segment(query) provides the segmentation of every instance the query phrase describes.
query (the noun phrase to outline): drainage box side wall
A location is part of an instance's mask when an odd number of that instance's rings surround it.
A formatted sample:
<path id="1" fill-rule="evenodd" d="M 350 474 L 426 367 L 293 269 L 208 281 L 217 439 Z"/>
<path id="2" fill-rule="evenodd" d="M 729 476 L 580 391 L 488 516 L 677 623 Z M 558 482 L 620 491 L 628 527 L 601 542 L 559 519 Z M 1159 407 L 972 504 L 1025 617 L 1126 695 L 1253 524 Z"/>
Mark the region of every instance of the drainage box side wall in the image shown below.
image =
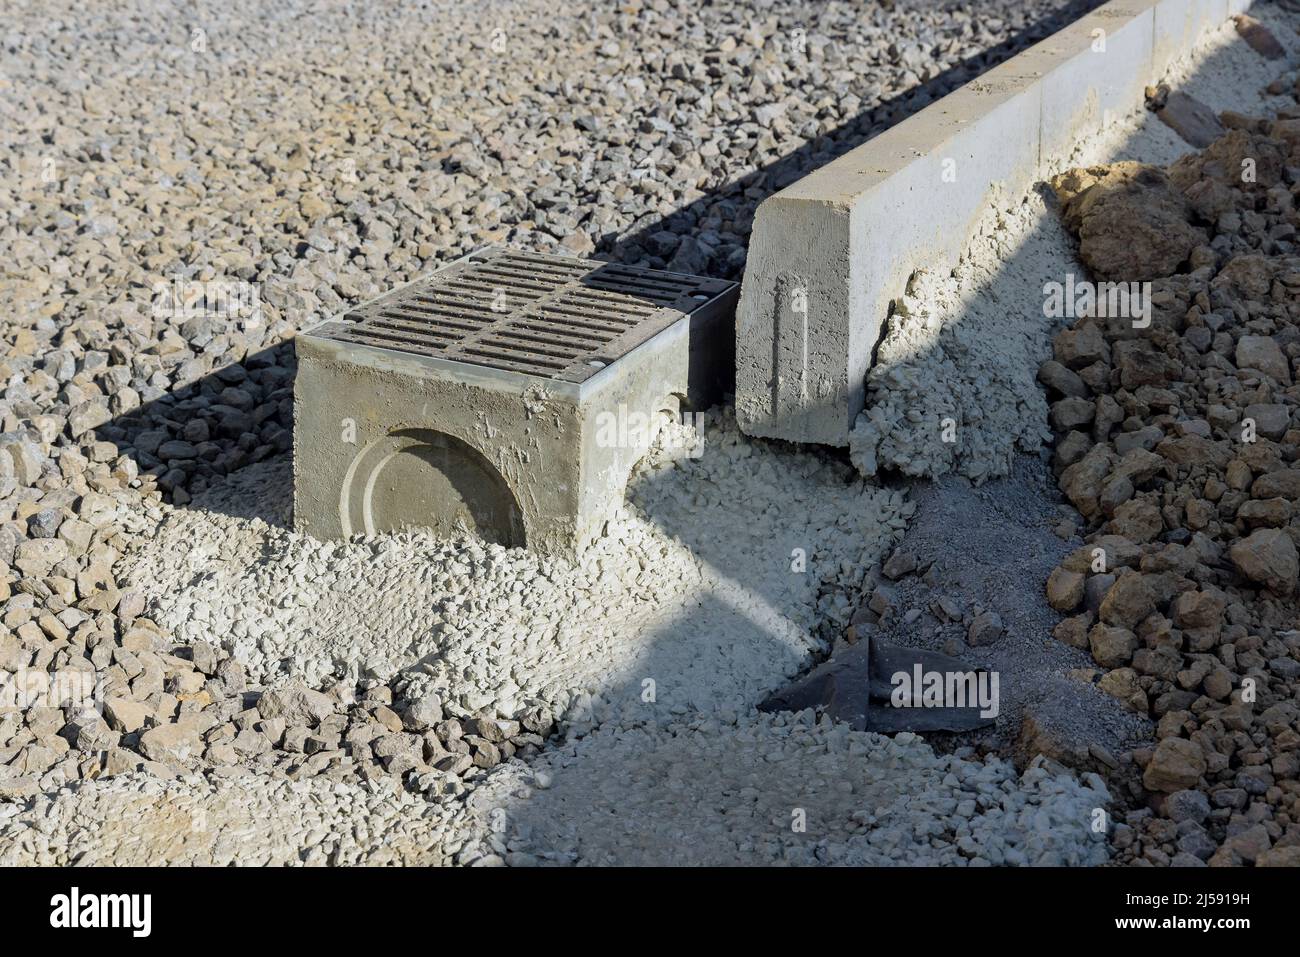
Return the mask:
<path id="1" fill-rule="evenodd" d="M 394 435 L 435 433 L 472 449 L 488 463 L 518 505 L 525 544 L 543 553 L 570 553 L 574 539 L 579 488 L 576 411 L 574 397 L 554 394 L 522 378 L 514 384 L 485 376 L 472 382 L 432 376 L 426 363 L 406 355 L 302 335 L 297 338 L 298 372 L 295 384 L 294 481 L 294 528 L 325 540 L 368 531 L 356 516 L 357 496 L 364 494 L 368 472 L 376 466 L 366 456 L 379 443 Z M 431 524 L 412 514 L 411 525 Z M 421 489 L 413 489 L 412 500 L 418 506 Z"/>
<path id="2" fill-rule="evenodd" d="M 628 479 L 633 468 L 648 451 L 658 426 L 657 413 L 677 396 L 684 396 L 687 388 L 687 320 L 683 320 L 640 348 L 648 361 L 625 362 L 609 369 L 595 389 L 588 391 L 581 413 L 585 418 L 580 514 L 586 517 L 587 527 L 579 529 L 579 539 L 583 547 L 598 535 L 611 512 L 624 503 Z"/>
<path id="3" fill-rule="evenodd" d="M 599 535 L 609 515 L 624 503 L 630 473 L 653 443 L 663 422 L 693 412 L 702 413 L 723 398 L 722 384 L 728 380 L 734 297 L 729 297 L 712 310 L 684 318 L 640 345 L 620 362 L 606 369 L 583 385 L 579 414 L 583 417 L 583 442 L 580 514 L 585 525 L 578 529 L 579 548 Z"/>

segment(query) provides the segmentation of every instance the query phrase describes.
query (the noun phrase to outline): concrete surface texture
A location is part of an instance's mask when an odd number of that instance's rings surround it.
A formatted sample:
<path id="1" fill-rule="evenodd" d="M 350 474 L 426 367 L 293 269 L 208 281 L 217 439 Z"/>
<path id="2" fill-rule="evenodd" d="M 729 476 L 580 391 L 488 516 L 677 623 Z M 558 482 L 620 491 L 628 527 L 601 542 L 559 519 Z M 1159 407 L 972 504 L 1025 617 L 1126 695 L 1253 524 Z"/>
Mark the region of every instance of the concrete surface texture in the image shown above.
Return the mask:
<path id="1" fill-rule="evenodd" d="M 1060 165 L 1080 137 L 1097 131 L 1142 104 L 1144 87 L 1158 78 L 1208 31 L 1251 4 L 1234 0 L 1116 0 L 1084 16 L 1061 31 L 765 201 L 756 216 L 737 320 L 737 419 L 751 435 L 844 446 L 866 399 L 866 377 L 892 303 L 919 267 L 940 270 L 956 262 L 999 187 L 1013 196 Z"/>

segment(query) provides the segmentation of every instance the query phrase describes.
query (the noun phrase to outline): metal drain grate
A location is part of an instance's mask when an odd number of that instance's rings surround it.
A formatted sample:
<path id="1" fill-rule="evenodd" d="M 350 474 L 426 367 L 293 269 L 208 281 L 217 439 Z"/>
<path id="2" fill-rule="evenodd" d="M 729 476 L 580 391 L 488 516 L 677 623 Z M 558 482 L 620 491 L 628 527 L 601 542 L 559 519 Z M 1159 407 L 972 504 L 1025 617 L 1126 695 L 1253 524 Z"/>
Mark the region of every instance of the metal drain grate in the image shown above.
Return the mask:
<path id="1" fill-rule="evenodd" d="M 341 321 L 328 322 L 311 333 L 316 336 L 569 382 L 582 382 L 667 327 L 736 289 L 732 282 L 581 259 L 486 248 L 455 262 L 430 277 L 410 283 L 347 312 Z"/>

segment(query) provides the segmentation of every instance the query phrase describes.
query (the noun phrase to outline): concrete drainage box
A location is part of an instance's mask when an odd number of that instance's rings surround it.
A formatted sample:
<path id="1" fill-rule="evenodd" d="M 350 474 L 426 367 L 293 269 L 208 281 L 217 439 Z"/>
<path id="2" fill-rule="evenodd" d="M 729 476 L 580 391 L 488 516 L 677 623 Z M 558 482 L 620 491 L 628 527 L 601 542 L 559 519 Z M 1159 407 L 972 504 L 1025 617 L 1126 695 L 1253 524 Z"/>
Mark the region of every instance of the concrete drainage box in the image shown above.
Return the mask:
<path id="1" fill-rule="evenodd" d="M 300 334 L 296 341 L 299 364 L 295 388 L 294 505 L 295 528 L 321 539 L 424 526 L 449 537 L 469 533 L 508 547 L 526 546 L 542 553 L 574 554 L 599 532 L 611 508 L 622 502 L 630 469 L 645 454 L 663 417 L 708 407 L 732 388 L 736 283 L 586 260 L 487 248 Z"/>

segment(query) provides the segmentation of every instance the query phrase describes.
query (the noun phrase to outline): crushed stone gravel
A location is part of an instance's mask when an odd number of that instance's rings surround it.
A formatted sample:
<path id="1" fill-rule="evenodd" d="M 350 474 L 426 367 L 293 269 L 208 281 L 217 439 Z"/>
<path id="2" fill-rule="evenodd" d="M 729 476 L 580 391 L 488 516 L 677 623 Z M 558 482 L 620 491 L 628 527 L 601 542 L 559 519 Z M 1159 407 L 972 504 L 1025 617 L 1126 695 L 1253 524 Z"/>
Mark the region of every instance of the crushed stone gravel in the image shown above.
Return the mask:
<path id="1" fill-rule="evenodd" d="M 382 679 L 400 673 L 407 692 L 443 688 L 453 709 L 509 713 L 535 698 L 568 706 L 567 739 L 598 765 L 605 743 L 652 744 L 668 760 L 679 738 L 706 794 L 752 772 L 748 742 L 764 740 L 810 774 L 838 744 L 748 715 L 752 701 L 821 650 L 849 613 L 845 591 L 903 526 L 904 497 L 854 480 L 842 462 L 748 442 L 720 423 L 699 460 L 648 464 L 602 546 L 580 567 L 562 567 L 410 535 L 320 547 L 284 528 L 293 359 L 284 344 L 296 330 L 489 241 L 726 276 L 739 275 L 754 207 L 762 197 L 1057 28 L 1092 3 L 874 4 L 674 4 L 666 0 L 560 11 L 540 2 L 310 7 L 298 2 L 195 4 L 180 18 L 151 0 L 132 0 L 109 9 L 55 3 L 7 7 L 0 140 L 0 235 L 4 392 L 0 407 L 0 546 L 7 603 L 2 653 L 27 661 L 146 667 L 130 680 L 152 688 L 141 734 L 125 702 L 103 763 L 104 726 L 54 708 L 1 727 L 0 860 L 19 862 L 508 862 L 472 800 L 485 783 L 528 772 L 517 756 L 465 780 L 407 790 L 396 773 L 357 781 L 340 774 L 338 735 L 359 713 L 328 715 L 304 742 L 331 770 L 295 783 L 235 750 L 276 734 L 245 702 L 239 659 L 284 697 L 287 677 L 355 680 L 369 695 L 365 720 L 409 721 L 384 704 Z M 936 759 L 922 742 L 860 738 L 848 747 L 892 763 L 887 793 L 898 817 L 874 844 L 842 823 L 873 803 L 835 802 L 828 854 L 848 860 L 1102 860 L 1105 845 L 1079 828 L 1105 796 L 1058 770 L 1015 771 L 957 755 Z M 258 310 L 227 322 L 158 308 L 157 285 L 182 280 L 246 283 L 259 292 Z M 139 765 L 137 750 L 176 756 L 204 718 L 203 694 L 220 694 L 221 724 L 207 746 L 234 753 L 233 763 L 178 775 L 161 759 Z M 697 858 L 724 861 L 749 844 L 787 860 L 785 838 L 769 846 L 767 824 L 719 830 L 709 818 L 685 818 Z M 934 811 L 899 800 L 903 786 L 925 787 L 943 765 Z M 952 798 L 981 774 L 997 799 Z M 966 800 L 976 801 L 967 851 L 959 833 Z M 414 613 L 398 600 L 407 585 L 428 602 Z M 146 600 L 175 634 L 143 617 Z M 1058 839 L 1034 836 L 1055 819 Z M 633 753 L 603 764 L 617 774 Z M 699 520 L 706 506 L 730 522 Z M 550 773 L 561 796 L 570 775 Z M 454 594 L 465 575 L 482 582 Z M 218 663 L 210 645 L 236 654 Z"/>
<path id="2" fill-rule="evenodd" d="M 1090 826 L 1111 798 L 1095 773 L 1078 780 L 1034 766 L 1019 775 L 1010 763 L 994 758 L 981 763 L 969 751 L 939 757 L 915 734 L 885 736 L 851 731 L 846 724 L 812 722 L 811 711 L 796 715 L 751 715 L 732 725 L 704 717 L 677 727 L 602 728 L 581 740 L 549 751 L 529 768 L 505 767 L 467 801 L 468 812 L 483 822 L 490 849 L 515 864 L 753 865 L 774 863 L 883 866 L 1096 865 L 1108 859 L 1105 837 Z"/>
<path id="3" fill-rule="evenodd" d="M 1300 179 L 1300 71 L 1295 70 L 1300 20 L 1293 8 L 1259 6 L 1259 20 L 1238 17 L 1221 32 L 1224 43 L 1186 88 L 1219 108 L 1217 132 L 1192 138 L 1204 149 L 1164 153 L 1139 140 L 1118 164 L 1073 170 L 1053 180 L 1068 227 L 1080 234 L 1080 257 L 1105 278 L 1150 282 L 1154 307 L 1145 326 L 1123 316 L 1086 313 L 1054 339 L 1055 357 L 1041 377 L 1052 385 L 1056 477 L 1086 525 L 1086 545 L 1054 569 L 1046 590 L 1055 607 L 1071 615 L 1055 631 L 1061 641 L 1090 651 L 1098 666 L 1097 686 L 1136 713 L 1158 720 L 1154 744 L 1124 756 L 1112 785 L 1127 809 L 1114 835 L 1120 863 L 1165 866 L 1292 866 L 1300 857 L 1296 704 L 1300 654 L 1296 624 L 1297 528 L 1292 505 L 1300 476 L 1292 363 L 1300 352 L 1295 197 Z M 1291 52 L 1275 60 L 1259 55 L 1258 47 Z M 1159 115 L 1172 129 L 1185 128 L 1167 110 Z"/>

